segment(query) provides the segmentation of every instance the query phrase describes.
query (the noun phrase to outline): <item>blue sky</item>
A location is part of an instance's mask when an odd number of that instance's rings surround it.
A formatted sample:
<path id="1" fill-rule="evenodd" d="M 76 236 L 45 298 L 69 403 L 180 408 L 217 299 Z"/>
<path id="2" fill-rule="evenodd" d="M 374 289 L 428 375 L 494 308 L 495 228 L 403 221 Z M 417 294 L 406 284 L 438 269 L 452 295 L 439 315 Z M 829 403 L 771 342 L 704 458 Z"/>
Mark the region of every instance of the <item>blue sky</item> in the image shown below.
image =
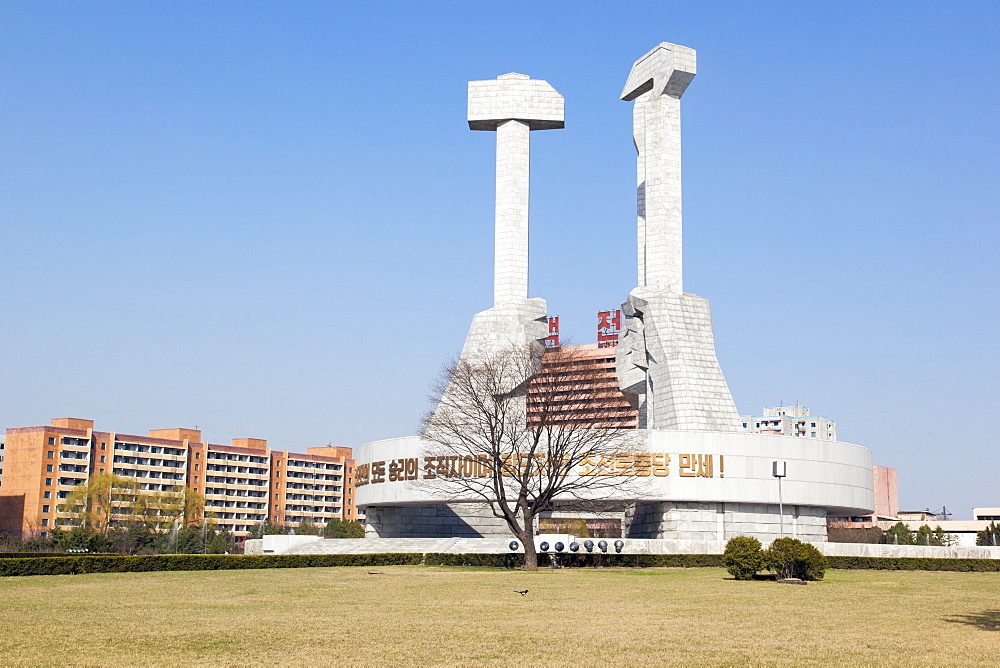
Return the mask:
<path id="1" fill-rule="evenodd" d="M 462 345 L 472 314 L 491 305 L 494 135 L 466 129 L 466 82 L 516 71 L 547 80 L 566 97 L 566 129 L 532 133 L 532 296 L 544 297 L 574 342 L 593 341 L 596 311 L 619 304 L 634 284 L 634 164 L 630 106 L 617 98 L 633 61 L 661 40 L 697 48 L 699 74 L 684 96 L 685 289 L 711 299 L 719 358 L 741 412 L 797 401 L 838 421 L 839 438 L 872 448 L 876 463 L 898 468 L 903 507 L 948 507 L 961 519 L 975 506 L 1000 504 L 1000 439 L 995 424 L 1000 402 L 1000 193 L 1000 4 L 994 2 L 542 3 L 3 3 L 0 7 L 0 242 L 3 253 L 0 313 L 0 427 L 43 424 L 55 416 L 91 417 L 100 428 L 129 432 L 196 424 L 213 443 L 250 435 L 289 450 L 329 443 L 348 445 L 413 433 L 437 369 Z"/>

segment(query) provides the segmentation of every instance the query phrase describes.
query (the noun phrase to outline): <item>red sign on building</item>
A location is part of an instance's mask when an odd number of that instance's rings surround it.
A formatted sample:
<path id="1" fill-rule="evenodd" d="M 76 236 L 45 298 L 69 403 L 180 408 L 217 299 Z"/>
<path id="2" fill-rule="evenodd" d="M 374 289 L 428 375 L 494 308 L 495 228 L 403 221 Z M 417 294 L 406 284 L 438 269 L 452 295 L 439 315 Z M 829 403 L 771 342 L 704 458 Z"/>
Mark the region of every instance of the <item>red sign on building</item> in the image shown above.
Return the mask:
<path id="1" fill-rule="evenodd" d="M 621 309 L 598 312 L 597 340 L 599 348 L 614 347 L 618 345 L 619 334 L 621 330 Z"/>
<path id="2" fill-rule="evenodd" d="M 553 317 L 548 317 L 548 326 L 549 336 L 544 339 L 546 347 L 553 348 L 557 348 L 560 346 L 559 333 L 559 319 L 558 315 Z"/>

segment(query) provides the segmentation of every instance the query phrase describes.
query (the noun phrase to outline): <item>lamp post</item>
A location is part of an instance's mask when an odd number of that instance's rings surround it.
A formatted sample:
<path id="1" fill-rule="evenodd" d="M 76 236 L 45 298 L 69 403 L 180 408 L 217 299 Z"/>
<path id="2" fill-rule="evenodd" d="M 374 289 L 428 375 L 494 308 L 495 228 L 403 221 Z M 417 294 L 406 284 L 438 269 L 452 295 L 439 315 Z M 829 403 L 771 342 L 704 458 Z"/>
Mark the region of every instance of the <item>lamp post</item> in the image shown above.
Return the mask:
<path id="1" fill-rule="evenodd" d="M 778 484 L 779 515 L 780 537 L 784 538 L 783 525 L 783 506 L 781 490 L 781 479 L 786 476 L 786 462 L 782 461 L 774 461 L 772 464 L 772 476 L 777 478 Z"/>

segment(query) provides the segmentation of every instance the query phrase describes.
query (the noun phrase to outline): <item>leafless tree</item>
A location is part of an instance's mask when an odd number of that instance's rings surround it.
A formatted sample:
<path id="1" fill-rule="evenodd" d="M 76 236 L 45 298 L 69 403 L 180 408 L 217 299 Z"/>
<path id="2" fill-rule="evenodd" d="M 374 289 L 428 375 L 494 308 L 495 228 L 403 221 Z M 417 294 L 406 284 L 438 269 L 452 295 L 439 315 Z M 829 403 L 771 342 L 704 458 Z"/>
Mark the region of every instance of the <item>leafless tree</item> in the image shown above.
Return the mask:
<path id="1" fill-rule="evenodd" d="M 421 484 L 431 484 L 454 500 L 473 500 L 486 504 L 497 518 L 502 518 L 524 547 L 524 569 L 537 569 L 534 531 L 536 515 L 558 503 L 561 508 L 593 509 L 632 479 L 621 475 L 580 475 L 580 471 L 599 461 L 613 462 L 620 451 L 631 451 L 636 430 L 620 427 L 620 412 L 606 402 L 594 401 L 594 380 L 600 372 L 594 360 L 568 352 L 545 356 L 540 345 L 506 347 L 448 364 L 436 387 L 437 405 L 424 417 L 422 434 L 427 457 L 450 459 L 449 474 Z"/>

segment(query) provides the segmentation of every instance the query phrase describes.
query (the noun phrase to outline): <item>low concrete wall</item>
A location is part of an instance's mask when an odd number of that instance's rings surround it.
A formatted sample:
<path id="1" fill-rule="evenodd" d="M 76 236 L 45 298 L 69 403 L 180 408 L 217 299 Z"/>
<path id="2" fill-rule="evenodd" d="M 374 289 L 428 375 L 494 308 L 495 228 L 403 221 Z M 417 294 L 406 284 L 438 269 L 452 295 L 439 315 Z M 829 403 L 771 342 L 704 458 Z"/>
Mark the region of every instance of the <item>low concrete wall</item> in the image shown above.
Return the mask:
<path id="1" fill-rule="evenodd" d="M 506 539 L 490 538 L 439 538 L 433 539 L 405 538 L 325 539 L 312 536 L 296 536 L 276 535 L 266 537 L 262 540 L 247 540 L 245 549 L 247 554 L 425 553 L 436 552 L 460 554 L 467 553 L 507 553 Z M 940 547 L 817 542 L 815 546 L 821 553 L 830 556 L 890 557 L 945 558 L 983 558 L 1000 559 L 1000 547 L 966 547 L 962 546 Z M 633 539 L 625 538 L 621 554 L 722 554 L 727 541 L 715 540 L 685 540 Z M 568 545 L 574 539 L 570 536 L 559 536 L 568 548 L 562 553 L 569 554 Z M 583 544 L 586 539 L 574 538 L 581 545 L 579 553 L 586 553 Z M 608 553 L 614 553 L 613 540 L 608 539 Z M 541 537 L 536 537 L 537 544 Z"/>

